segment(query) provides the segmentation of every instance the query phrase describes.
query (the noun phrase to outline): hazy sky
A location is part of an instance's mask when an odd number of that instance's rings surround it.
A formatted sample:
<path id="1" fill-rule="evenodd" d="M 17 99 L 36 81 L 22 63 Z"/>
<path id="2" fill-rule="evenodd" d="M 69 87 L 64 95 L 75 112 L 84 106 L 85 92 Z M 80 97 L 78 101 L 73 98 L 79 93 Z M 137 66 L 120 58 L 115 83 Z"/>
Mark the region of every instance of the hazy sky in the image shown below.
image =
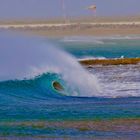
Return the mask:
<path id="1" fill-rule="evenodd" d="M 62 16 L 62 4 L 61 6 L 62 0 L 0 0 L 0 19 L 4 19 L 23 18 L 47 18 L 51 17 Z M 91 15 L 92 13 L 84 8 L 92 4 L 96 4 L 97 6 L 97 15 L 100 16 L 111 16 L 118 15 L 116 16 L 125 15 L 140 15 L 140 0 L 65 0 L 65 2 L 67 9 L 67 15 L 72 16 L 87 15 Z"/>

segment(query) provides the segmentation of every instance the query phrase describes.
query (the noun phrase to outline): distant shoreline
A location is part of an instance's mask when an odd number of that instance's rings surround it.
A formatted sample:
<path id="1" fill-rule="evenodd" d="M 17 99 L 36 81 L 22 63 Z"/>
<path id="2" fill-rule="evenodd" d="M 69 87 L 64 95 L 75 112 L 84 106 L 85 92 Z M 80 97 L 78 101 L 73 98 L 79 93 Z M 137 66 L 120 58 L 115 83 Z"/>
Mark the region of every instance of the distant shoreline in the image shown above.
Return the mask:
<path id="1" fill-rule="evenodd" d="M 54 37 L 73 36 L 101 36 L 120 35 L 140 35 L 140 18 L 115 18 L 106 18 L 88 19 L 84 18 L 86 19 L 80 19 L 68 21 L 65 24 L 63 20 L 49 21 L 6 21 L 0 21 L 0 29 L 10 30 L 14 30 L 21 31 L 29 33 L 36 35 L 44 36 L 49 37 Z"/>

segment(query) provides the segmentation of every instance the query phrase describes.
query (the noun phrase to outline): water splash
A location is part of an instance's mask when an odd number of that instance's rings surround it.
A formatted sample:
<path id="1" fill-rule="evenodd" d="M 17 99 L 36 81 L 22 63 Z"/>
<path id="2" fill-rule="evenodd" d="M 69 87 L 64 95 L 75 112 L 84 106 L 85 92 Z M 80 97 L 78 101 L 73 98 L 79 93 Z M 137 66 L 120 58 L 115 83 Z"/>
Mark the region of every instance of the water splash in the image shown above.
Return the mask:
<path id="1" fill-rule="evenodd" d="M 91 74 L 81 67 L 79 63 L 77 62 L 75 58 L 63 51 L 55 47 L 49 43 L 44 38 L 28 37 L 14 33 L 10 32 L 1 32 L 0 35 L 0 69 L 0 81 L 9 80 L 22 79 L 27 78 L 25 79 L 30 79 L 35 77 L 44 73 L 51 72 L 55 73 L 60 74 L 62 78 L 66 83 L 67 86 L 71 92 L 67 95 L 74 96 L 98 96 L 98 85 L 97 80 L 93 74 Z"/>

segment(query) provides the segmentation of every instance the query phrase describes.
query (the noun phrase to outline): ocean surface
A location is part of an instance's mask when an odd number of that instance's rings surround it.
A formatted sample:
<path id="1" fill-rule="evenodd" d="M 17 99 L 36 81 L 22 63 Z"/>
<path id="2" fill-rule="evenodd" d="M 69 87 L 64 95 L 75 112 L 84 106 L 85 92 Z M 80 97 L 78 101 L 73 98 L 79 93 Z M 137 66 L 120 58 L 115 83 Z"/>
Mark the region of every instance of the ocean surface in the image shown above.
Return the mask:
<path id="1" fill-rule="evenodd" d="M 127 36 L 122 36 L 116 35 L 116 36 L 98 37 L 85 36 L 79 37 L 80 36 L 69 37 L 65 37 L 59 40 L 60 46 L 67 51 L 75 56 L 75 57 L 80 59 L 81 58 L 85 59 L 88 58 L 97 58 L 101 59 L 106 58 L 122 58 L 120 57 L 129 58 L 133 58 L 140 57 L 140 36 L 133 35 Z"/>
<path id="2" fill-rule="evenodd" d="M 69 138 L 73 139 L 77 138 L 82 139 L 139 139 L 140 137 L 140 64 L 136 65 L 103 66 L 99 65 L 88 68 L 83 68 L 78 62 L 79 59 L 94 58 L 100 59 L 140 57 L 140 36 L 123 36 L 101 37 L 68 37 L 56 39 L 49 39 L 38 37 L 34 37 L 18 34 L 20 33 L 0 31 L 0 36 L 0 137 L 10 139 L 46 139 Z M 60 83 L 55 88 L 54 82 Z"/>

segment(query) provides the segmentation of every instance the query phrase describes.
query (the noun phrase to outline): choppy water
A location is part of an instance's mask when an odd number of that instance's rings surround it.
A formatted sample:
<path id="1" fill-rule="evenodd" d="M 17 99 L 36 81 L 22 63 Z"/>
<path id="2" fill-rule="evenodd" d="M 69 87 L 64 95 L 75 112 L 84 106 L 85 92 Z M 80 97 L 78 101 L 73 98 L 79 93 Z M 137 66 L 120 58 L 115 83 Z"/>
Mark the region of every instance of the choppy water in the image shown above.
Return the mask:
<path id="1" fill-rule="evenodd" d="M 104 57 L 108 58 L 124 56 L 134 57 L 139 57 L 140 43 L 138 40 L 118 40 L 114 39 L 109 43 L 110 39 L 106 39 L 107 45 L 97 41 L 102 41 L 96 39 L 96 43 L 88 42 L 85 41 L 76 43 L 66 42 L 62 39 L 53 41 L 53 43 L 48 43 L 46 39 L 27 37 L 10 32 L 6 33 L 1 31 L 0 36 L 0 112 L 0 136 L 8 136 L 6 137 L 14 136 L 15 138 L 20 136 L 27 137 L 73 137 L 74 134 L 77 137 L 99 137 L 111 137 L 120 136 L 139 137 L 140 133 L 132 129 L 130 133 L 126 130 L 121 132 L 119 130 L 105 130 L 107 131 L 93 129 L 83 130 L 76 129 L 74 123 L 72 127 L 67 127 L 67 125 L 62 122 L 66 121 L 70 122 L 85 121 L 105 120 L 118 119 L 139 119 L 140 115 L 140 65 L 112 66 L 94 66 L 93 68 L 87 69 L 82 68 L 78 63 L 76 58 L 81 58 L 89 56 L 94 57 Z M 63 87 L 65 91 L 59 91 L 55 90 L 52 84 L 55 81 L 59 82 Z M 49 122 L 53 121 L 55 125 L 49 124 L 44 127 L 44 123 Z M 61 50 L 64 46 L 68 53 Z M 61 127 L 56 127 L 57 122 L 61 124 Z M 116 43 L 120 45 L 115 51 Z M 121 51 L 124 44 L 123 52 Z M 70 52 L 74 57 L 69 54 Z M 57 43 L 59 47 L 56 46 Z M 127 49 L 127 44 L 129 45 Z M 133 54 L 132 56 L 129 52 Z"/>
<path id="2" fill-rule="evenodd" d="M 111 97 L 129 97 L 134 96 L 139 97 L 140 95 L 140 64 L 136 65 L 128 65 L 110 66 L 97 66 L 92 68 L 94 69 L 90 69 L 90 72 L 95 74 L 98 78 L 101 88 L 103 95 L 107 95 Z"/>

